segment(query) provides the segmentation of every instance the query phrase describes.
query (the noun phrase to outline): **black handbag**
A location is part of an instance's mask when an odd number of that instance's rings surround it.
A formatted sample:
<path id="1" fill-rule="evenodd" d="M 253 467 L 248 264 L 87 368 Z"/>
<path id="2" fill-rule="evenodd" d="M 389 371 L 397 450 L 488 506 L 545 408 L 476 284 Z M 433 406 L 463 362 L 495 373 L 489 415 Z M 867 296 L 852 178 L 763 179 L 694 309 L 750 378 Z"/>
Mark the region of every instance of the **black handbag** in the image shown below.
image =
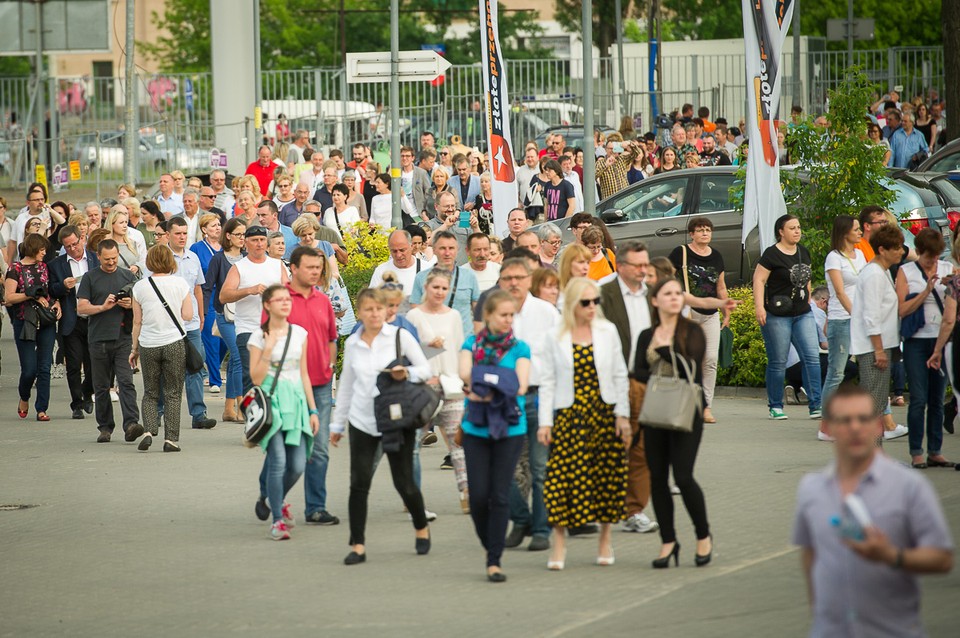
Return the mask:
<path id="1" fill-rule="evenodd" d="M 909 339 L 926 324 L 924 304 L 921 304 L 916 310 L 901 319 L 901 337 L 904 342 Z M 942 316 L 944 312 L 944 305 L 934 287 L 931 291 Z M 928 278 L 922 267 L 915 263 L 913 264 L 920 273 L 924 281 L 927 282 Z M 908 293 L 905 297 L 906 302 L 918 296 L 921 293 Z"/>
<path id="2" fill-rule="evenodd" d="M 173 313 L 166 300 L 160 292 L 152 277 L 147 278 L 168 314 L 182 336 L 185 349 L 185 367 L 187 372 L 191 374 L 196 374 L 202 371 L 205 365 L 204 359 L 194 345 L 187 337 L 186 333 Z"/>
<path id="3" fill-rule="evenodd" d="M 57 318 L 55 311 L 50 307 L 46 307 L 35 301 L 33 303 L 39 323 L 39 327 L 56 326 Z"/>
<path id="4" fill-rule="evenodd" d="M 292 334 L 292 326 L 289 326 L 282 355 L 269 393 L 264 392 L 262 385 L 255 386 L 244 395 L 240 402 L 240 409 L 244 417 L 243 443 L 248 447 L 253 447 L 260 442 L 272 427 L 272 397 L 277 387 L 281 371 L 288 352 Z M 270 357 L 270 352 L 264 354 Z"/>
<path id="5" fill-rule="evenodd" d="M 381 433 L 400 429 L 418 429 L 428 424 L 440 409 L 442 401 L 441 395 L 437 390 L 425 383 L 415 383 L 408 380 L 400 381 L 393 379 L 389 372 L 383 372 L 378 376 L 377 385 L 380 393 L 374 400 L 374 412 L 378 429 Z M 397 365 L 406 366 L 410 365 L 409 359 L 402 356 L 400 342 L 400 328 L 396 336 L 396 359 L 386 367 L 391 368 Z"/>

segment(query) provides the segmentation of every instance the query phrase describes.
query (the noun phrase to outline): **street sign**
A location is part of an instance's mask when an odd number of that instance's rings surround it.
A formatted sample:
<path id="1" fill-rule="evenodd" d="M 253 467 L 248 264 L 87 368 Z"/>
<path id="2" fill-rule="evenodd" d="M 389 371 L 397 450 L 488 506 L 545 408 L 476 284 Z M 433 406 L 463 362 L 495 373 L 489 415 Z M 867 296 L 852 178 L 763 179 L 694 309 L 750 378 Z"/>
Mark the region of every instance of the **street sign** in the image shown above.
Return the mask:
<path id="1" fill-rule="evenodd" d="M 56 164 L 53 169 L 52 179 L 54 191 L 59 192 L 61 185 L 61 170 L 62 168 L 60 164 Z"/>
<path id="2" fill-rule="evenodd" d="M 875 37 L 875 20 L 872 18 L 857 18 L 852 21 L 853 40 L 873 40 Z M 843 41 L 847 40 L 848 34 L 847 29 L 848 21 L 845 19 L 827 19 L 827 41 Z"/>
<path id="3" fill-rule="evenodd" d="M 450 63 L 434 50 L 426 51 L 400 51 L 398 79 L 402 82 L 431 81 L 443 74 L 451 67 Z M 367 52 L 365 53 L 347 53 L 347 83 L 380 83 L 392 77 L 390 52 Z"/>
<path id="4" fill-rule="evenodd" d="M 212 148 L 210 152 L 209 161 L 210 166 L 217 169 L 220 165 L 220 151 L 216 148 Z"/>
<path id="5" fill-rule="evenodd" d="M 45 189 L 49 190 L 46 173 L 46 167 L 40 163 L 35 166 L 35 181 L 41 183 Z"/>
<path id="6" fill-rule="evenodd" d="M 79 181 L 81 178 L 81 169 L 79 161 L 74 160 L 69 162 L 70 181 Z"/>

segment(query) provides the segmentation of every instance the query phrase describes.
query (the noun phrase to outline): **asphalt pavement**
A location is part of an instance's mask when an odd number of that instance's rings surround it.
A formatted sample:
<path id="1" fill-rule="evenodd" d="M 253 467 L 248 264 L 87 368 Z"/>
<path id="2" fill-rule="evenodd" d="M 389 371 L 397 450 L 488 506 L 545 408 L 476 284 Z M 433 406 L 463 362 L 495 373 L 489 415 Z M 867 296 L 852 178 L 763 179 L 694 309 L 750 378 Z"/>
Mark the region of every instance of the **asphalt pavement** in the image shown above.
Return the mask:
<path id="1" fill-rule="evenodd" d="M 328 509 L 342 519 L 339 526 L 319 527 L 304 525 L 302 482 L 289 495 L 299 521 L 287 543 L 267 540 L 268 524 L 255 519 L 253 509 L 262 454 L 240 446 L 240 425 L 220 424 L 211 431 L 184 430 L 179 454 L 163 454 L 158 444 L 144 454 L 118 436 L 110 444 L 96 444 L 95 420 L 71 421 L 66 379 L 52 381 L 51 423 L 37 423 L 32 405 L 26 421 L 16 416 L 18 366 L 9 323 L 4 317 L 0 399 L 0 636 L 390 636 L 494 636 L 498 637 L 664 635 L 675 637 L 806 636 L 809 615 L 798 550 L 789 543 L 796 486 L 803 473 L 824 467 L 832 455 L 831 444 L 816 441 L 816 425 L 801 407 L 787 407 L 788 421 L 769 422 L 762 399 L 719 398 L 714 411 L 720 422 L 706 428 L 696 472 L 705 494 L 716 546 L 710 566 L 695 568 L 693 526 L 676 497 L 681 567 L 654 571 L 649 564 L 660 548 L 658 535 L 614 532 L 615 566 L 596 567 L 596 537 L 572 538 L 564 572 L 546 570 L 547 553 L 508 549 L 502 562 L 509 582 L 495 585 L 485 580 L 484 556 L 468 516 L 461 515 L 453 472 L 438 469 L 444 453 L 440 445 L 422 450 L 423 486 L 428 508 L 440 514 L 431 527 L 433 547 L 428 557 L 415 555 L 412 527 L 382 465 L 373 485 L 368 524 L 368 563 L 348 568 L 341 563 L 348 549 L 347 506 L 349 461 L 347 445 L 331 451 Z M 960 577 L 924 577 L 923 619 L 931 637 L 956 632 Z M 930 469 L 924 472 L 937 489 L 955 536 L 960 532 L 960 472 Z M 908 461 L 906 439 L 886 444 L 888 454 Z M 958 437 L 945 435 L 944 454 L 960 461 Z M 207 394 L 209 415 L 219 417 L 223 399 Z M 905 408 L 896 408 L 898 422 L 905 422 Z"/>

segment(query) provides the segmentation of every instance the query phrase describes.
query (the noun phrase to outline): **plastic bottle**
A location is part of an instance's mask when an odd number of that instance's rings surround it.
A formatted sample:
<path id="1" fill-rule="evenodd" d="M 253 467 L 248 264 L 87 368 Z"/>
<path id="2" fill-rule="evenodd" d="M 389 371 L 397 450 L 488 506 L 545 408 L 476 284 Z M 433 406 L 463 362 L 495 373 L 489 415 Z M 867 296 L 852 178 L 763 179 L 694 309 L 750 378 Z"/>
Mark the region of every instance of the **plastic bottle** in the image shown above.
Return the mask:
<path id="1" fill-rule="evenodd" d="M 831 523 L 838 531 L 843 538 L 861 542 L 866 538 L 865 528 L 872 526 L 872 520 L 863 500 L 855 494 L 850 494 L 844 500 L 841 515 L 831 517 Z"/>

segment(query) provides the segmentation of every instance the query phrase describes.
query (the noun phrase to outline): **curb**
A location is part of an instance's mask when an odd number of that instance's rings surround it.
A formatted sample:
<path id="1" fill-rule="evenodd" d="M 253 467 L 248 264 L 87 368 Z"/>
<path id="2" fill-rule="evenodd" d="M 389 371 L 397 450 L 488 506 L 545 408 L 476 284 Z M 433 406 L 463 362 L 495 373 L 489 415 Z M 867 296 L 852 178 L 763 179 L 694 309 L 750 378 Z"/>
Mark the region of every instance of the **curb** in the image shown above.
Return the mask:
<path id="1" fill-rule="evenodd" d="M 760 399 L 766 399 L 766 388 L 726 386 L 716 386 L 714 393 L 714 397 L 731 398 Z"/>

